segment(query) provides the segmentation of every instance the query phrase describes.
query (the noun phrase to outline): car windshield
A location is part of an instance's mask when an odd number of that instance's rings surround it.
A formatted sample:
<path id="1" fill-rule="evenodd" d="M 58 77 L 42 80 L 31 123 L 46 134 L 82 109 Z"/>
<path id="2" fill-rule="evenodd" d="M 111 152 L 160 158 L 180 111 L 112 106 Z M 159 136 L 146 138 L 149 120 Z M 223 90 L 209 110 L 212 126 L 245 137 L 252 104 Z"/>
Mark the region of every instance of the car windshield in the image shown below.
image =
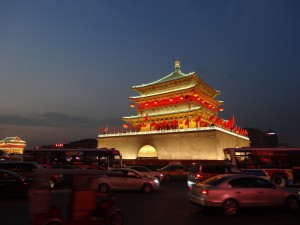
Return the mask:
<path id="1" fill-rule="evenodd" d="M 202 183 L 207 185 L 216 186 L 225 181 L 229 179 L 229 177 L 227 176 L 216 176 L 212 177 L 202 182 Z"/>
<path id="2" fill-rule="evenodd" d="M 9 174 L 10 178 L 11 177 L 13 176 L 18 177 L 22 179 L 27 179 L 25 177 L 21 176 L 21 175 L 14 172 L 10 171 L 1 170 L 0 173 L 1 174 Z"/>
<path id="3" fill-rule="evenodd" d="M 142 167 L 132 167 L 130 168 L 139 172 L 148 172 L 151 170 L 146 169 L 148 168 Z"/>

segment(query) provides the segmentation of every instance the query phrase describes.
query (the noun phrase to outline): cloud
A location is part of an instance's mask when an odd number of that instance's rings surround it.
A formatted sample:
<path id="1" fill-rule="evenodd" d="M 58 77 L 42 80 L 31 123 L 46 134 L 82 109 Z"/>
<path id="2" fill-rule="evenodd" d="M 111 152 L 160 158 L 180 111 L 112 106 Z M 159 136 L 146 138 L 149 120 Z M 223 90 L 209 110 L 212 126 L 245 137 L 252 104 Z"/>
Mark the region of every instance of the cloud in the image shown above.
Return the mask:
<path id="1" fill-rule="evenodd" d="M 8 115 L 0 115 L 0 125 L 9 125 L 30 126 L 40 126 L 61 127 L 79 127 L 86 126 L 84 127 L 96 126 L 94 125 L 98 123 L 97 122 L 91 119 L 87 118 L 74 116 L 61 113 L 53 112 L 47 112 L 45 113 L 32 116 Z"/>

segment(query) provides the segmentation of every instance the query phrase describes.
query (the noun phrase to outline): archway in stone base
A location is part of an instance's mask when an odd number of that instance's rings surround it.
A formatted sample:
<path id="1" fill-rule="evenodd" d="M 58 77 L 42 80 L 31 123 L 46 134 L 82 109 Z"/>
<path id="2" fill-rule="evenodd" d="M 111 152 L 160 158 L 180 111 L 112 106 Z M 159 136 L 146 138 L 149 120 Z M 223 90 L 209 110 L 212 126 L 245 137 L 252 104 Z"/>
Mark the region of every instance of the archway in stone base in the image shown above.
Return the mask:
<path id="1" fill-rule="evenodd" d="M 137 157 L 137 159 L 158 159 L 157 151 L 156 150 L 153 146 L 149 145 L 144 145 L 141 149 L 140 147 Z"/>

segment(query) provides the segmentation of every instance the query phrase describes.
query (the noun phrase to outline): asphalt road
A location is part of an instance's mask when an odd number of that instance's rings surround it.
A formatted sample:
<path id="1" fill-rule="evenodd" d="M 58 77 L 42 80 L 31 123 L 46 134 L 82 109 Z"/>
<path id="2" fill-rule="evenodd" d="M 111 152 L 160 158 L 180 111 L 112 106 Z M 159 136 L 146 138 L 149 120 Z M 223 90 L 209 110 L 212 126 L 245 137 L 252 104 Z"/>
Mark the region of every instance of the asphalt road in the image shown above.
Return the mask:
<path id="1" fill-rule="evenodd" d="M 244 210 L 237 216 L 232 218 L 226 217 L 217 210 L 203 210 L 189 203 L 187 196 L 187 188 L 185 182 L 176 181 L 170 182 L 163 182 L 159 191 L 154 193 L 127 192 L 116 192 L 117 206 L 124 212 L 125 218 L 125 225 L 200 225 L 252 225 L 300 225 L 300 212 L 296 213 L 290 213 L 285 210 L 280 208 L 256 209 Z M 29 212 L 30 201 L 27 199 L 14 199 L 0 199 L 0 225 L 23 225 L 29 224 L 30 219 Z M 70 201 L 70 192 L 66 190 L 56 190 L 51 192 L 51 202 L 59 207 L 63 212 L 63 216 L 67 217 L 68 213 L 67 211 Z"/>
<path id="2" fill-rule="evenodd" d="M 126 217 L 126 224 L 129 225 L 181 225 L 197 225 L 201 224 L 214 225 L 292 225 L 300 225 L 300 213 L 292 214 L 280 208 L 254 209 L 243 210 L 238 216 L 232 218 L 224 216 L 222 213 L 217 210 L 204 210 L 189 203 L 187 196 L 187 189 L 186 182 L 172 181 L 170 182 L 163 182 L 160 190 L 156 193 L 147 194 L 141 193 L 116 193 L 120 208 L 123 210 Z"/>

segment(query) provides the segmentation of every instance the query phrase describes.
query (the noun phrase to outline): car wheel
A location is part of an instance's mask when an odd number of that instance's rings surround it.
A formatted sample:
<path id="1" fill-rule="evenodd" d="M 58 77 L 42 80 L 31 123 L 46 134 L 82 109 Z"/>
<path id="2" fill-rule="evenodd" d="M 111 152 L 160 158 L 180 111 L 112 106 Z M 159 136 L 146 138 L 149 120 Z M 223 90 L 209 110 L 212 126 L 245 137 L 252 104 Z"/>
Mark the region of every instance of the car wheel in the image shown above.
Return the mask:
<path id="1" fill-rule="evenodd" d="M 234 216 L 238 214 L 239 210 L 239 206 L 237 202 L 238 201 L 236 201 L 232 199 L 228 200 L 226 200 L 223 204 L 222 208 L 223 212 L 226 216 Z"/>
<path id="2" fill-rule="evenodd" d="M 291 196 L 287 198 L 285 202 L 285 205 L 288 210 L 292 212 L 294 212 L 298 211 L 300 206 L 299 204 L 299 200 L 294 196 Z"/>
<path id="3" fill-rule="evenodd" d="M 152 192 L 153 188 L 151 184 L 147 183 L 142 186 L 142 191 L 146 193 Z"/>
<path id="4" fill-rule="evenodd" d="M 284 187 L 285 185 L 286 187 L 286 179 L 283 175 L 279 174 L 277 174 L 272 177 L 272 182 L 278 186 Z"/>
<path id="5" fill-rule="evenodd" d="M 99 184 L 98 187 L 98 191 L 101 193 L 108 193 L 109 189 L 109 186 L 107 184 L 101 183 L 103 184 Z"/>
<path id="6" fill-rule="evenodd" d="M 172 179 L 171 175 L 166 175 L 164 178 L 165 181 L 171 181 Z"/>

